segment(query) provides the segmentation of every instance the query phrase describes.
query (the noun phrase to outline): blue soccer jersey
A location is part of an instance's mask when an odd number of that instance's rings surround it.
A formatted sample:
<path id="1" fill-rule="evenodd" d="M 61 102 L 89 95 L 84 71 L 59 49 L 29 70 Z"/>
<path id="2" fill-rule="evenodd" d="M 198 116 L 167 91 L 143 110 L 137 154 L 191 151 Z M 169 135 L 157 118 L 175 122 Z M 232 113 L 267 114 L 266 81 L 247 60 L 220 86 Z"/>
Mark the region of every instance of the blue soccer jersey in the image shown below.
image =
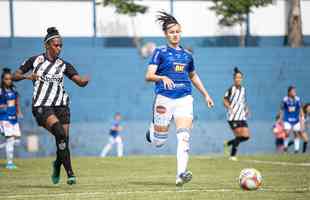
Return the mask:
<path id="1" fill-rule="evenodd" d="M 113 137 L 117 137 L 119 135 L 119 131 L 117 130 L 120 126 L 120 121 L 119 120 L 115 120 L 112 122 L 112 126 L 110 131 L 110 135 Z"/>
<path id="2" fill-rule="evenodd" d="M 299 122 L 300 111 L 301 111 L 302 106 L 301 99 L 297 96 L 293 99 L 287 96 L 285 97 L 284 98 L 282 104 L 282 109 L 284 113 L 283 118 L 284 116 L 283 120 L 290 123 L 294 124 Z"/>
<path id="3" fill-rule="evenodd" d="M 6 110 L 7 105 L 5 93 L 1 88 L 0 91 L 0 121 L 6 120 L 7 119 L 7 115 Z"/>
<path id="4" fill-rule="evenodd" d="M 16 124 L 17 122 L 17 100 L 18 96 L 17 92 L 11 89 L 7 89 L 9 90 L 5 90 L 5 95 L 7 107 L 6 110 L 7 117 L 7 121 L 8 121 L 12 124 Z"/>
<path id="5" fill-rule="evenodd" d="M 156 48 L 150 61 L 149 64 L 153 65 L 157 65 L 156 75 L 166 76 L 172 80 L 175 84 L 175 88 L 171 89 L 165 89 L 162 81 L 156 82 L 155 85 L 155 93 L 165 96 L 169 98 L 174 98 L 172 99 L 183 97 L 187 95 L 191 95 L 192 91 L 191 81 L 189 78 L 189 74 L 195 70 L 193 58 L 191 53 L 181 47 L 179 49 L 175 49 L 168 46 L 164 46 L 166 47 Z"/>

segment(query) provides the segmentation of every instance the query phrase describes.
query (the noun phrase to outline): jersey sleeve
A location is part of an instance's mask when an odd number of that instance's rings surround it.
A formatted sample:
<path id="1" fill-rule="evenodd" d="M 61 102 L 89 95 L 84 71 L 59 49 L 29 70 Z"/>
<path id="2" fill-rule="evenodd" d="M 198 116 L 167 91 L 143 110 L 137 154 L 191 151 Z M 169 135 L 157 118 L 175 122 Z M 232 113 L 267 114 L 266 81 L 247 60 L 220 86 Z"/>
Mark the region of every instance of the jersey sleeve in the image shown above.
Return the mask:
<path id="1" fill-rule="evenodd" d="M 152 56 L 149 62 L 149 65 L 155 65 L 159 66 L 161 62 L 161 53 L 160 49 L 156 48 L 154 51 Z"/>
<path id="2" fill-rule="evenodd" d="M 193 72 L 195 69 L 194 60 L 191 56 L 191 61 L 189 63 L 189 73 Z"/>
<path id="3" fill-rule="evenodd" d="M 66 68 L 64 72 L 65 75 L 70 79 L 72 79 L 73 76 L 78 75 L 78 73 L 72 64 L 66 62 Z"/>
<path id="4" fill-rule="evenodd" d="M 19 70 L 21 70 L 23 74 L 28 72 L 33 69 L 33 64 L 36 58 L 36 56 L 30 58 L 26 60 L 25 60 L 19 68 Z"/>
<path id="5" fill-rule="evenodd" d="M 225 99 L 229 100 L 231 95 L 231 92 L 232 88 L 230 88 L 225 92 L 224 97 Z"/>

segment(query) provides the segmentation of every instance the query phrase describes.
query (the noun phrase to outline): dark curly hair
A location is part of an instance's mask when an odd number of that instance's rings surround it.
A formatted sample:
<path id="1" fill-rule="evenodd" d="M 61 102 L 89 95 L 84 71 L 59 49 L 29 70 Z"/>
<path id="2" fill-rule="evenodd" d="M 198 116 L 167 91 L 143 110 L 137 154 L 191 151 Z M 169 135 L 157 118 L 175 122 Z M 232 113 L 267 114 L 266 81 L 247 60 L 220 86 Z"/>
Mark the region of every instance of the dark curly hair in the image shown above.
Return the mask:
<path id="1" fill-rule="evenodd" d="M 175 24 L 179 24 L 177 20 L 171 15 L 163 11 L 158 11 L 159 15 L 157 16 L 157 20 L 155 21 L 158 21 L 162 26 L 162 30 L 166 32 L 170 26 L 170 25 Z"/>
<path id="2" fill-rule="evenodd" d="M 234 78 L 237 74 L 241 74 L 243 77 L 243 74 L 239 69 L 238 67 L 234 67 Z"/>
<path id="3" fill-rule="evenodd" d="M 55 27 L 49 27 L 47 30 L 47 34 L 44 39 L 44 43 L 46 44 L 47 43 L 51 40 L 55 38 L 61 38 L 61 37 L 58 31 Z"/>

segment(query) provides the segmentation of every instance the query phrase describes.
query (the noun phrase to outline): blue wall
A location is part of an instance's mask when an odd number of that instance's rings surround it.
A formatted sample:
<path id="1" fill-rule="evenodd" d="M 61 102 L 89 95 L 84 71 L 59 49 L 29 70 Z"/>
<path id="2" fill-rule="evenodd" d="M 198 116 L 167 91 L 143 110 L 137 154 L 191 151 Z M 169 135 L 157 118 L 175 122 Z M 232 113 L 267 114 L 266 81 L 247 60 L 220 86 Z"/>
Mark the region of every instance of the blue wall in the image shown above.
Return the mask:
<path id="1" fill-rule="evenodd" d="M 214 98 L 216 105 L 214 109 L 208 110 L 201 96 L 196 91 L 194 94 L 195 124 L 192 137 L 192 150 L 193 154 L 217 153 L 221 152 L 223 140 L 233 137 L 225 120 L 225 111 L 222 105 L 222 97 L 225 91 L 230 85 L 232 81 L 232 68 L 237 65 L 245 74 L 245 83 L 248 93 L 248 99 L 252 114 L 249 122 L 252 133 L 252 140 L 240 148 L 243 153 L 269 152 L 274 151 L 274 142 L 271 128 L 274 116 L 278 110 L 280 101 L 286 93 L 288 85 L 292 84 L 296 85 L 300 96 L 306 101 L 310 101 L 310 83 L 309 79 L 310 69 L 310 48 L 291 49 L 284 48 L 203 48 L 195 47 L 194 52 L 195 61 L 197 70 L 210 93 Z M 81 46 L 65 41 L 62 57 L 74 64 L 80 73 L 90 75 L 92 80 L 87 88 L 79 88 L 66 79 L 66 87 L 71 96 L 72 102 L 71 106 L 72 114 L 71 144 L 75 155 L 98 155 L 102 147 L 107 141 L 111 117 L 115 111 L 120 111 L 125 117 L 125 128 L 124 133 L 126 154 L 168 154 L 175 153 L 175 128 L 171 127 L 171 137 L 167 146 L 160 150 L 156 150 L 148 147 L 144 140 L 144 133 L 151 118 L 151 106 L 153 98 L 152 85 L 144 82 L 144 76 L 147 60 L 142 60 L 138 55 L 136 50 L 132 48 L 106 48 Z M 22 104 L 25 117 L 21 122 L 25 135 L 32 133 L 40 135 L 41 151 L 35 155 L 43 156 L 54 154 L 54 140 L 42 129 L 37 127 L 31 115 L 30 99 L 32 91 L 31 82 L 24 81 L 17 84 L 19 90 L 22 96 Z M 0 65 L 16 69 L 23 60 L 42 51 L 40 41 L 36 40 L 26 45 L 28 41 L 24 41 L 23 45 L 0 50 Z M 24 148 L 20 148 L 18 153 L 22 156 L 32 156 L 35 154 L 27 153 Z"/>

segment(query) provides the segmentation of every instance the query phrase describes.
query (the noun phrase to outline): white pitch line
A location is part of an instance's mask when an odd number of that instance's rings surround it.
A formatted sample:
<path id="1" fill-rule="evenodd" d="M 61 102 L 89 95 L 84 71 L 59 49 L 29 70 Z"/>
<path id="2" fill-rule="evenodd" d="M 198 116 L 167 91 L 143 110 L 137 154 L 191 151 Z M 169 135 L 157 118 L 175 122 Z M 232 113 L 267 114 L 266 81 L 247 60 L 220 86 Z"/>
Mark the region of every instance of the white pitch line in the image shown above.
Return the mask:
<path id="1" fill-rule="evenodd" d="M 310 167 L 310 163 L 296 163 L 288 162 L 274 161 L 270 161 L 254 160 L 241 160 L 241 162 L 247 162 L 256 163 L 267 164 L 276 165 L 291 166 L 297 166 Z"/>
<path id="2" fill-rule="evenodd" d="M 7 196 L 7 199 L 14 199 L 35 198 L 40 198 L 57 197 L 78 196 L 86 196 L 90 198 L 94 196 L 111 195 L 118 195 L 139 194 L 146 194 L 167 193 L 183 193 L 204 192 L 220 192 L 224 193 L 229 192 L 243 192 L 243 190 L 229 189 L 194 189 L 184 190 L 180 188 L 176 188 L 176 190 L 161 190 L 145 191 L 141 190 L 133 191 L 116 191 L 94 192 L 87 192 L 71 193 L 67 193 L 45 194 L 31 194 L 21 195 Z M 264 189 L 260 189 L 256 192 L 302 192 L 309 191 L 310 193 L 310 188 L 288 188 L 284 189 L 268 188 L 262 188 Z"/>
<path id="3" fill-rule="evenodd" d="M 110 194 L 111 195 L 118 195 L 135 194 L 139 194 L 168 193 L 183 193 L 202 192 L 231 192 L 235 190 L 229 189 L 204 189 L 200 190 L 196 189 L 187 190 L 177 189 L 176 187 L 176 190 L 164 190 L 142 191 L 144 190 L 140 191 L 139 190 L 135 191 L 115 191 L 95 192 L 90 192 L 70 193 L 66 193 L 46 194 L 35 194 L 17 195 L 7 196 L 8 199 L 15 199 L 32 198 L 36 198 L 55 197 L 74 196 L 85 196 L 104 195 Z"/>

